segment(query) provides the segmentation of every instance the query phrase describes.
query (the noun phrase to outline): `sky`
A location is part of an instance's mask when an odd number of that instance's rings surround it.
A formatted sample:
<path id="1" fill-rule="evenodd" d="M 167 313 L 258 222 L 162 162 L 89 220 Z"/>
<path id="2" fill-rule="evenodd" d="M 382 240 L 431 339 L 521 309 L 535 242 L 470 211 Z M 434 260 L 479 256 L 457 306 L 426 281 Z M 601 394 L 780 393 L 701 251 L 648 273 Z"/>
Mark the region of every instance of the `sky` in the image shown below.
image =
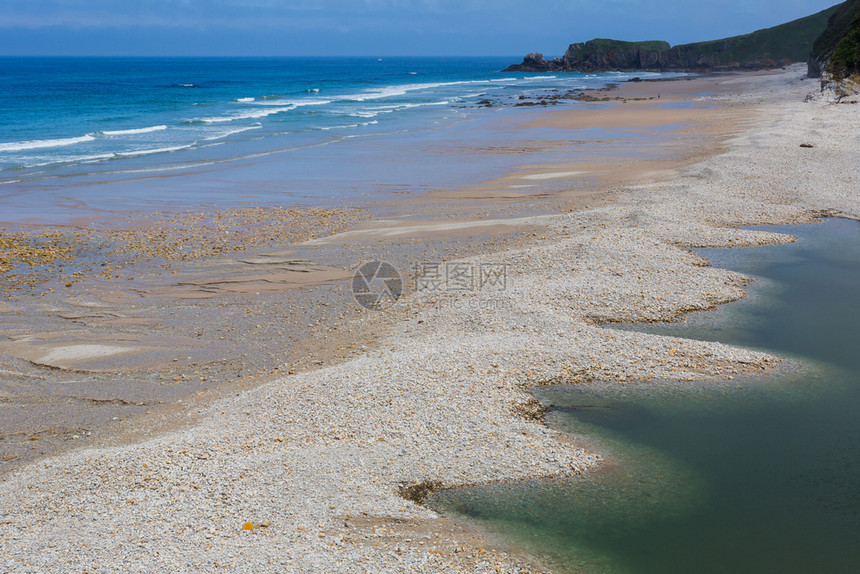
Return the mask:
<path id="1" fill-rule="evenodd" d="M 0 55 L 203 56 L 521 56 L 538 50 L 548 57 L 561 55 L 570 43 L 601 37 L 628 40 L 665 40 L 673 44 L 715 39 L 751 32 L 812 14 L 836 4 L 837 0 L 461 0 L 0 0 Z"/>

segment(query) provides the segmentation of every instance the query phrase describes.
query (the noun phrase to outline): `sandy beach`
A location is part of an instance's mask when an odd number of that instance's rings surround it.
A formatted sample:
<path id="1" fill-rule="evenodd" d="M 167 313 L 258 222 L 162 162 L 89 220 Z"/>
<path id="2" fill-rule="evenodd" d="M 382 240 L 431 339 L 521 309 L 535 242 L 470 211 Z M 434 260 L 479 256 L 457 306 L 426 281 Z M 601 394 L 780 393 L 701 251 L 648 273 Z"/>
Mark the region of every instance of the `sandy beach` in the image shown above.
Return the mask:
<path id="1" fill-rule="evenodd" d="M 546 570 L 540 560 L 419 503 L 423 489 L 590 473 L 606 463 L 585 438 L 566 435 L 540 423 L 540 409 L 527 390 L 535 385 L 598 381 L 639 386 L 654 381 L 718 381 L 743 373 L 766 373 L 780 365 L 778 357 L 725 345 L 602 328 L 606 323 L 666 321 L 741 298 L 752 278 L 711 267 L 690 248 L 781 244 L 793 237 L 739 228 L 749 225 L 810 222 L 823 215 L 860 219 L 860 169 L 855 159 L 860 106 L 803 100 L 818 84 L 804 79 L 805 65 L 780 71 L 671 82 L 630 83 L 595 96 L 617 98 L 590 110 L 564 109 L 524 114 L 530 127 L 558 131 L 563 140 L 572 129 L 621 128 L 636 131 L 644 143 L 625 156 L 622 143 L 600 159 L 581 154 L 564 163 L 526 165 L 468 189 L 434 189 L 418 200 L 390 201 L 370 211 L 320 214 L 319 225 L 297 228 L 288 250 L 259 241 L 251 251 L 223 259 L 200 257 L 165 269 L 177 278 L 166 284 L 162 275 L 136 277 L 132 295 L 106 279 L 66 302 L 18 307 L 0 303 L 0 311 L 38 316 L 30 332 L 10 332 L 0 351 L 15 359 L 1 366 L 14 383 L 41 376 L 38 365 L 66 378 L 63 393 L 54 380 L 41 380 L 45 393 L 66 396 L 75 384 L 106 404 L 96 417 L 128 419 L 82 438 L 72 427 L 53 435 L 54 447 L 27 457 L 32 435 L 20 437 L 0 483 L 0 570 L 12 572 L 193 572 L 522 572 Z M 385 312 L 367 312 L 353 302 L 348 281 L 369 252 L 399 268 L 410 285 L 422 286 L 415 262 L 444 262 L 470 280 L 467 287 L 437 291 L 412 287 Z M 178 383 L 155 400 L 138 380 L 146 376 Z M 207 314 L 225 293 L 245 299 L 223 315 Z M 670 142 L 658 153 L 644 154 L 648 140 Z M 32 418 L 59 412 L 49 403 Z M 156 321 L 157 336 L 144 335 L 147 323 Z M 516 129 L 515 114 L 501 127 Z M 117 324 L 129 336 L 117 339 Z"/>

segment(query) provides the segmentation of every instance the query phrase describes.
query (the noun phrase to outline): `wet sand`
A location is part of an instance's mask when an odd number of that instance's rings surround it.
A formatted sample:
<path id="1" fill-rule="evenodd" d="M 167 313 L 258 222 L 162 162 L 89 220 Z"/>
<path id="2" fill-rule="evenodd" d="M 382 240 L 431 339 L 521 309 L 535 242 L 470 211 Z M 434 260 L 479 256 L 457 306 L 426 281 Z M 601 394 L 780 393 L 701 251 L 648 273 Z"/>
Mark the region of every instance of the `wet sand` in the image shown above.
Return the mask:
<path id="1" fill-rule="evenodd" d="M 377 412 L 352 413 L 358 404 L 396 404 L 406 410 L 432 409 L 441 398 L 465 410 L 419 416 L 459 426 L 473 419 L 481 432 L 439 436 L 437 446 L 417 445 L 384 477 L 375 468 L 377 455 L 390 459 L 392 451 L 356 451 L 370 470 L 345 491 L 331 491 L 332 512 L 309 503 L 310 516 L 293 517 L 306 528 L 313 522 L 365 514 L 393 522 L 439 520 L 433 513 L 408 501 L 394 508 L 392 484 L 441 477 L 444 486 L 583 471 L 598 462 L 583 449 L 564 447 L 562 436 L 510 414 L 510 403 L 528 401 L 520 387 L 544 380 L 665 376 L 714 377 L 723 372 L 759 371 L 773 364 L 774 358 L 696 344 L 677 355 L 676 343 L 649 341 L 651 351 L 662 358 L 632 369 L 627 353 L 643 349 L 624 335 L 593 333 L 581 340 L 556 341 L 545 325 L 523 340 L 493 340 L 494 324 L 488 317 L 415 303 L 414 292 L 390 313 L 369 313 L 356 305 L 349 288 L 352 269 L 373 258 L 385 259 L 407 274 L 419 262 L 453 261 L 477 253 L 490 266 L 496 257 L 510 265 L 530 252 L 525 262 L 558 265 L 558 254 L 540 254 L 543 245 L 574 240 L 585 270 L 603 275 L 549 294 L 555 300 L 580 290 L 583 317 L 592 323 L 609 320 L 665 320 L 692 308 L 704 308 L 742 296 L 743 278 L 703 270 L 686 291 L 624 311 L 635 285 L 627 285 L 628 262 L 611 257 L 628 239 L 582 242 L 590 223 L 626 196 L 620 186 L 642 186 L 677 175 L 687 167 L 721 151 L 751 120 L 757 101 L 711 99 L 703 109 L 655 110 L 668 96 L 697 105 L 703 89 L 710 99 L 737 89 L 710 78 L 711 85 L 671 82 L 660 88 L 660 101 L 614 102 L 604 113 L 608 128 L 632 116 L 625 106 L 636 105 L 651 118 L 631 132 L 569 161 L 541 166 L 528 164 L 475 187 L 435 190 L 417 199 L 381 202 L 366 209 L 363 223 L 348 222 L 340 232 L 284 245 L 251 245 L 225 257 L 205 256 L 165 267 L 140 260 L 111 279 L 84 278 L 63 290 L 49 282 L 35 295 L 19 295 L 3 306 L 3 408 L 6 413 L 4 471 L 40 457 L 78 446 L 120 444 L 170 430 L 174 433 L 117 451 L 86 450 L 63 459 L 62 472 L 72 484 L 87 472 L 74 457 L 92 457 L 121 475 L 142 456 L 167 470 L 179 441 L 205 461 L 219 456 L 193 444 L 207 436 L 211 446 L 231 451 L 248 442 L 282 445 L 300 458 L 314 453 L 299 445 L 325 439 L 326 444 L 379 429 L 381 443 L 403 441 L 389 419 L 373 424 Z M 347 380 L 357 376 L 356 388 L 368 390 L 382 382 L 381 360 L 403 371 L 386 382 L 426 380 L 428 394 L 370 394 L 356 403 L 349 401 Z M 336 536 L 353 540 L 347 550 L 318 555 L 319 564 L 347 564 L 353 551 L 365 557 L 377 554 L 380 532 L 353 524 Z M 581 112 L 546 113 L 533 128 L 555 130 L 569 143 L 554 149 L 581 150 L 575 130 L 581 129 Z M 473 547 L 455 557 L 450 546 L 437 548 L 439 563 L 473 568 L 484 559 L 510 570 L 512 557 L 497 553 L 487 557 Z M 429 341 L 439 341 L 439 353 L 450 363 L 453 344 L 461 355 L 449 385 L 411 345 Z M 669 281 L 659 292 L 701 264 L 680 253 L 666 259 L 677 271 L 652 270 L 648 281 Z M 306 436 L 292 425 L 297 417 L 309 419 L 306 430 L 337 426 L 348 412 L 340 438 Z M 708 232 L 741 244 L 783 241 L 767 235 L 727 230 Z M 498 316 L 512 336 L 529 323 L 530 310 L 506 311 Z M 202 534 L 200 543 L 228 533 L 233 513 Z M 501 453 L 485 453 L 495 424 L 508 441 Z M 483 413 L 465 414 L 470 402 L 454 390 L 479 391 Z M 520 261 L 511 276 L 531 286 L 536 269 Z M 487 341 L 472 349 L 459 336 L 450 343 L 439 336 L 444 331 Z M 656 243 L 635 246 L 647 260 L 663 257 Z M 26 468 L 5 484 L 9 493 L 29 480 Z M 44 567 L 85 563 L 51 554 Z M 411 561 L 426 556 L 415 544 L 400 542 Z M 293 482 L 283 506 L 288 509 L 304 488 Z M 522 464 L 539 446 L 553 456 Z M 609 361 L 595 363 L 593 344 L 598 340 Z M 464 366 L 463 357 L 482 372 L 480 384 Z M 539 355 L 551 350 L 574 359 L 545 358 L 541 367 Z M 274 477 L 268 469 L 248 484 L 257 486 Z M 560 213 L 586 213 L 568 227 Z M 513 113 L 498 128 L 517 129 Z M 28 513 L 26 505 L 5 523 L 12 524 Z M 378 482 L 381 490 L 369 498 L 365 488 Z M 526 357 L 489 358 L 516 350 Z M 328 525 L 320 527 L 318 539 L 334 534 Z M 102 563 L 102 553 L 89 554 L 92 564 Z M 230 474 L 233 462 L 212 469 Z M 258 413 L 251 423 L 241 421 L 248 412 Z M 194 560 L 210 560 L 202 547 Z M 526 299 L 505 300 L 518 309 Z M 241 438 L 221 429 L 243 429 Z M 686 235 L 704 232 L 692 225 Z"/>
<path id="2" fill-rule="evenodd" d="M 6 233 L 7 240 L 21 246 L 18 253 L 5 248 L 10 259 L 27 257 L 39 264 L 7 277 L 0 327 L 6 340 L 0 342 L 4 422 L 0 426 L 0 473 L 43 456 L 125 435 L 151 434 L 137 428 L 163 430 L 183 415 L 162 416 L 241 388 L 249 388 L 276 376 L 352 357 L 384 328 L 389 318 L 370 315 L 355 304 L 349 287 L 352 274 L 361 263 L 381 257 L 409 276 L 419 262 L 450 260 L 463 255 L 500 251 L 529 240 L 537 227 L 529 217 L 601 204 L 606 188 L 663 176 L 717 149 L 728 130 L 716 128 L 710 116 L 694 118 L 685 110 L 683 120 L 656 108 L 654 99 L 636 103 L 638 112 L 658 114 L 644 123 L 626 110 L 543 111 L 526 109 L 506 113 L 488 129 L 506 132 L 504 149 L 462 150 L 463 154 L 502 153 L 524 158 L 549 152 L 579 159 L 574 163 L 521 166 L 500 177 L 461 189 L 437 189 L 407 200 L 389 199 L 353 208 L 238 208 L 232 210 L 121 214 L 77 219 L 62 227 L 19 226 Z M 582 126 L 568 126 L 569 117 L 581 114 L 606 121 L 599 128 L 617 128 L 621 119 L 654 130 L 650 137 L 628 140 L 622 131 L 605 140 L 573 141 Z M 674 83 L 679 100 L 703 88 L 697 82 Z M 544 135 L 531 140 L 535 127 L 559 132 L 550 142 Z"/>

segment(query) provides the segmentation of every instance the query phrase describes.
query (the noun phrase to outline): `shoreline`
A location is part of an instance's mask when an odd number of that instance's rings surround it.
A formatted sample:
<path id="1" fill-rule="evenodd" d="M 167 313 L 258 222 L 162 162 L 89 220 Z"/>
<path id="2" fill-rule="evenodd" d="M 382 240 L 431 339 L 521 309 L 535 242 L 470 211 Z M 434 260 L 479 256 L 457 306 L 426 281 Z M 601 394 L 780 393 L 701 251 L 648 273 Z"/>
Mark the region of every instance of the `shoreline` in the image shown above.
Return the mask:
<path id="1" fill-rule="evenodd" d="M 668 182 L 627 187 L 601 206 L 564 215 L 524 218 L 542 231 L 523 246 L 495 255 L 473 256 L 465 262 L 492 265 L 503 257 L 511 272 L 505 307 L 491 314 L 470 312 L 469 302 L 480 302 L 481 293 L 466 292 L 451 299 L 457 306 L 397 310 L 386 320 L 394 326 L 373 348 L 346 362 L 292 375 L 199 410 L 197 426 L 134 445 L 81 451 L 36 463 L 7 477 L 0 488 L 4 511 L 1 523 L 15 544 L 0 557 L 16 569 L 16 559 L 28 560 L 31 568 L 82 567 L 141 558 L 137 545 L 158 542 L 166 560 L 204 568 L 243 554 L 256 569 L 347 569 L 363 558 L 380 570 L 475 568 L 485 559 L 480 553 L 465 557 L 440 543 L 433 554 L 399 540 L 399 551 L 384 552 L 365 541 L 347 542 L 357 531 L 337 524 L 366 513 L 393 521 L 436 520 L 435 513 L 396 497 L 396 485 L 437 479 L 447 486 L 583 472 L 600 461 L 568 443 L 559 432 L 513 417 L 511 409 L 530 400 L 522 386 L 546 382 L 625 381 L 663 379 L 717 380 L 729 372 L 767 369 L 776 360 L 763 354 L 709 344 L 600 329 L 601 321 L 661 320 L 743 297 L 744 276 L 711 268 L 685 249 L 697 246 L 734 246 L 785 242 L 786 236 L 734 229 L 734 225 L 809 221 L 817 210 L 836 209 L 858 216 L 848 183 L 811 186 L 820 197 L 799 198 L 805 207 L 786 205 L 785 192 L 755 187 L 721 190 L 728 176 L 734 184 L 748 179 L 750 164 L 733 150 L 768 135 L 745 133 L 735 137 L 723 155 L 689 166 Z M 142 538 L 134 542 L 103 538 L 104 528 L 117 528 L 133 519 Z M 807 104 L 784 100 L 783 141 L 810 134 L 786 130 L 788 110 Z M 99 484 L 97 502 L 91 493 L 54 488 L 71 483 Z M 788 169 L 798 160 L 786 152 L 782 173 L 767 172 L 768 180 L 797 176 Z M 359 535 L 390 543 L 391 533 L 358 528 Z M 493 553 L 495 564 L 511 572 L 517 560 Z M 158 557 L 149 556 L 134 568 L 159 569 Z M 757 94 L 738 96 L 741 101 L 767 97 L 767 84 Z M 729 165 L 729 176 L 716 174 L 710 164 Z M 271 526 L 241 531 L 243 521 Z M 89 550 L 75 549 L 82 543 L 97 545 Z M 100 482 L 99 475 L 123 479 Z M 169 516 L 157 516 L 171 504 Z M 225 491 L 230 504 L 219 503 Z"/>
<path id="2" fill-rule="evenodd" d="M 0 343 L 0 359 L 12 357 L 0 366 L 14 382 L 5 397 L 14 405 L 36 379 L 46 398 L 27 408 L 37 413 L 34 424 L 14 413 L 0 429 L 7 443 L 0 446 L 0 472 L 44 454 L 114 441 L 112 435 L 151 436 L 155 431 L 138 432 L 137 427 L 164 429 L 183 424 L 190 404 L 199 404 L 283 375 L 350 358 L 372 341 L 389 320 L 377 315 L 378 327 L 354 321 L 361 314 L 348 291 L 352 272 L 373 253 L 382 253 L 408 277 L 418 261 L 442 261 L 473 253 L 500 251 L 520 245 L 543 227 L 534 217 L 605 202 L 605 190 L 618 184 L 669 173 L 701 154 L 711 153 L 712 127 L 692 142 L 673 125 L 647 130 L 642 141 L 608 129 L 582 143 L 565 139 L 582 131 L 551 128 L 549 137 L 527 126 L 544 111 L 505 109 L 493 123 L 480 122 L 488 133 L 476 139 L 495 143 L 480 153 L 505 154 L 530 164 L 510 167 L 503 176 L 461 189 L 438 188 L 413 199 L 382 197 L 373 204 L 357 208 L 240 208 L 228 210 L 131 215 L 124 225 L 120 213 L 112 224 L 47 228 L 55 244 L 43 247 L 46 257 L 59 253 L 55 279 L 7 308 L 6 343 Z M 578 165 L 533 163 L 536 157 L 582 155 Z M 43 279 L 38 272 L 22 278 L 22 285 Z M 672 151 L 653 154 L 654 141 Z M 672 113 L 654 120 L 666 125 Z M 494 133 L 509 133 L 496 142 Z M 685 140 L 683 153 L 674 151 Z M 77 382 L 86 375 L 93 383 Z"/>

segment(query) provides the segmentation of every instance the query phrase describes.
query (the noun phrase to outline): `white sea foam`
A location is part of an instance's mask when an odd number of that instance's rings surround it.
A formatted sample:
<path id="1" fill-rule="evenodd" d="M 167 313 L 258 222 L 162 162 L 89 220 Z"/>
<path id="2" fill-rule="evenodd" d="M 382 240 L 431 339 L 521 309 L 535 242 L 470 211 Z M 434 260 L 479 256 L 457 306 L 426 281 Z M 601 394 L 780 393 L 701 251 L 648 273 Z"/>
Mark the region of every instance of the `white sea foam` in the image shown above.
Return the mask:
<path id="1" fill-rule="evenodd" d="M 259 106 L 292 106 L 296 107 L 325 105 L 340 102 L 362 102 L 403 96 L 411 92 L 463 85 L 487 84 L 493 82 L 515 83 L 516 79 L 503 78 L 497 79 L 445 82 L 391 85 L 372 89 L 362 92 L 332 96 L 327 98 L 286 99 L 268 97 L 263 101 L 256 100 L 249 103 Z M 393 109 L 379 111 L 359 111 L 352 114 L 361 117 L 372 117 L 377 113 L 387 113 Z M 418 105 L 443 105 L 451 102 L 447 101 L 443 102 Z M 311 89 L 309 93 L 317 93 L 318 89 Z"/>
<path id="2" fill-rule="evenodd" d="M 313 106 L 326 105 L 331 103 L 335 100 L 327 99 L 308 99 L 304 100 L 295 100 L 290 102 L 297 107 L 308 106 Z"/>
<path id="3" fill-rule="evenodd" d="M 292 99 L 288 100 L 284 99 L 269 101 L 252 102 L 256 105 L 261 106 L 287 106 L 287 105 L 296 107 L 305 106 L 311 106 L 326 105 L 335 101 L 331 99 L 313 99 L 309 98 L 307 99 L 297 99 L 299 100 Z"/>
<path id="4" fill-rule="evenodd" d="M 355 111 L 351 111 L 348 115 L 356 117 L 369 118 L 375 117 L 382 114 L 387 114 L 396 111 L 401 106 L 397 105 L 386 105 L 384 106 L 365 106 Z"/>
<path id="5" fill-rule="evenodd" d="M 258 109 L 228 116 L 222 116 L 205 118 L 201 118 L 194 121 L 198 121 L 206 123 L 222 123 L 245 119 L 252 119 L 264 117 L 295 109 L 296 106 L 287 106 L 275 107 L 264 109 Z"/>
<path id="6" fill-rule="evenodd" d="M 419 91 L 432 89 L 440 87 L 446 87 L 479 83 L 483 83 L 483 81 L 459 81 L 455 82 L 425 83 L 394 85 L 373 89 L 361 93 L 343 97 L 342 99 L 358 101 L 361 101 L 401 96 L 413 91 Z"/>
<path id="7" fill-rule="evenodd" d="M 254 130 L 262 128 L 262 124 L 258 123 L 251 126 L 247 126 L 230 130 L 220 134 L 205 138 L 204 137 L 204 141 L 211 141 L 221 139 L 229 136 L 247 131 Z"/>
<path id="8" fill-rule="evenodd" d="M 423 83 L 394 85 L 373 89 L 357 94 L 341 96 L 339 99 L 346 100 L 361 101 L 401 96 L 413 91 L 431 90 L 435 88 L 444 87 L 487 84 L 494 83 L 515 84 L 518 80 L 515 78 L 490 78 L 492 79 L 431 83 Z M 545 76 L 538 79 L 545 79 L 550 78 L 549 76 Z M 487 88 L 490 89 L 500 89 L 498 88 Z"/>
<path id="9" fill-rule="evenodd" d="M 373 121 L 339 126 L 321 127 L 318 129 L 325 131 L 341 129 L 349 129 L 361 127 L 365 127 L 369 125 L 373 125 L 378 124 L 378 121 L 374 120 Z"/>
<path id="10" fill-rule="evenodd" d="M 487 92 L 503 90 L 505 89 L 505 86 L 489 86 L 482 88 L 482 91 L 478 92 L 472 92 L 465 94 L 460 97 L 466 97 L 464 98 L 472 97 L 485 96 Z"/>
<path id="11" fill-rule="evenodd" d="M 539 80 L 554 79 L 558 77 L 554 75 L 550 75 L 552 76 L 535 76 L 525 77 L 522 79 L 531 81 L 535 80 Z"/>
<path id="12" fill-rule="evenodd" d="M 37 140 L 16 142 L 0 143 L 0 152 L 11 152 L 36 149 L 60 147 L 72 145 L 92 141 L 96 138 L 89 134 L 84 136 L 72 138 L 67 138 L 44 140 Z"/>
<path id="13" fill-rule="evenodd" d="M 124 152 L 119 152 L 115 153 L 115 156 L 120 157 L 132 157 L 171 152 L 192 148 L 193 144 L 189 144 L 187 145 L 139 150 Z"/>
<path id="14" fill-rule="evenodd" d="M 393 104 L 388 106 L 370 107 L 366 107 L 356 111 L 351 111 L 348 115 L 355 117 L 368 118 L 372 118 L 380 115 L 403 110 L 429 106 L 438 106 L 451 104 L 450 100 L 441 100 L 443 101 L 416 103 L 411 103 Z"/>
<path id="15" fill-rule="evenodd" d="M 414 103 L 409 103 L 403 104 L 396 109 L 409 109 L 422 107 L 447 105 L 450 104 L 450 100 L 445 100 L 441 101 L 432 102 Z"/>
<path id="16" fill-rule="evenodd" d="M 105 154 L 87 155 L 61 155 L 53 157 L 50 161 L 45 161 L 34 163 L 28 163 L 22 166 L 28 170 L 41 167 L 52 166 L 60 164 L 64 165 L 68 164 L 73 165 L 80 164 L 95 163 L 107 159 L 111 159 L 117 157 L 115 153 L 103 153 Z M 28 179 L 40 173 L 47 173 L 44 171 L 27 173 Z"/>
<path id="17" fill-rule="evenodd" d="M 168 126 L 164 125 L 160 125 L 143 128 L 110 131 L 106 130 L 90 135 L 118 136 L 121 135 L 134 135 L 166 130 Z"/>
<path id="18" fill-rule="evenodd" d="M 76 163 L 84 164 L 97 163 L 104 160 L 116 158 L 118 154 L 112 153 L 105 154 L 101 154 L 88 156 L 78 157 L 73 160 Z"/>
<path id="19" fill-rule="evenodd" d="M 235 100 L 238 102 L 243 103 L 247 103 L 254 102 L 256 98 L 252 97 L 242 97 L 244 98 L 239 98 Z"/>

